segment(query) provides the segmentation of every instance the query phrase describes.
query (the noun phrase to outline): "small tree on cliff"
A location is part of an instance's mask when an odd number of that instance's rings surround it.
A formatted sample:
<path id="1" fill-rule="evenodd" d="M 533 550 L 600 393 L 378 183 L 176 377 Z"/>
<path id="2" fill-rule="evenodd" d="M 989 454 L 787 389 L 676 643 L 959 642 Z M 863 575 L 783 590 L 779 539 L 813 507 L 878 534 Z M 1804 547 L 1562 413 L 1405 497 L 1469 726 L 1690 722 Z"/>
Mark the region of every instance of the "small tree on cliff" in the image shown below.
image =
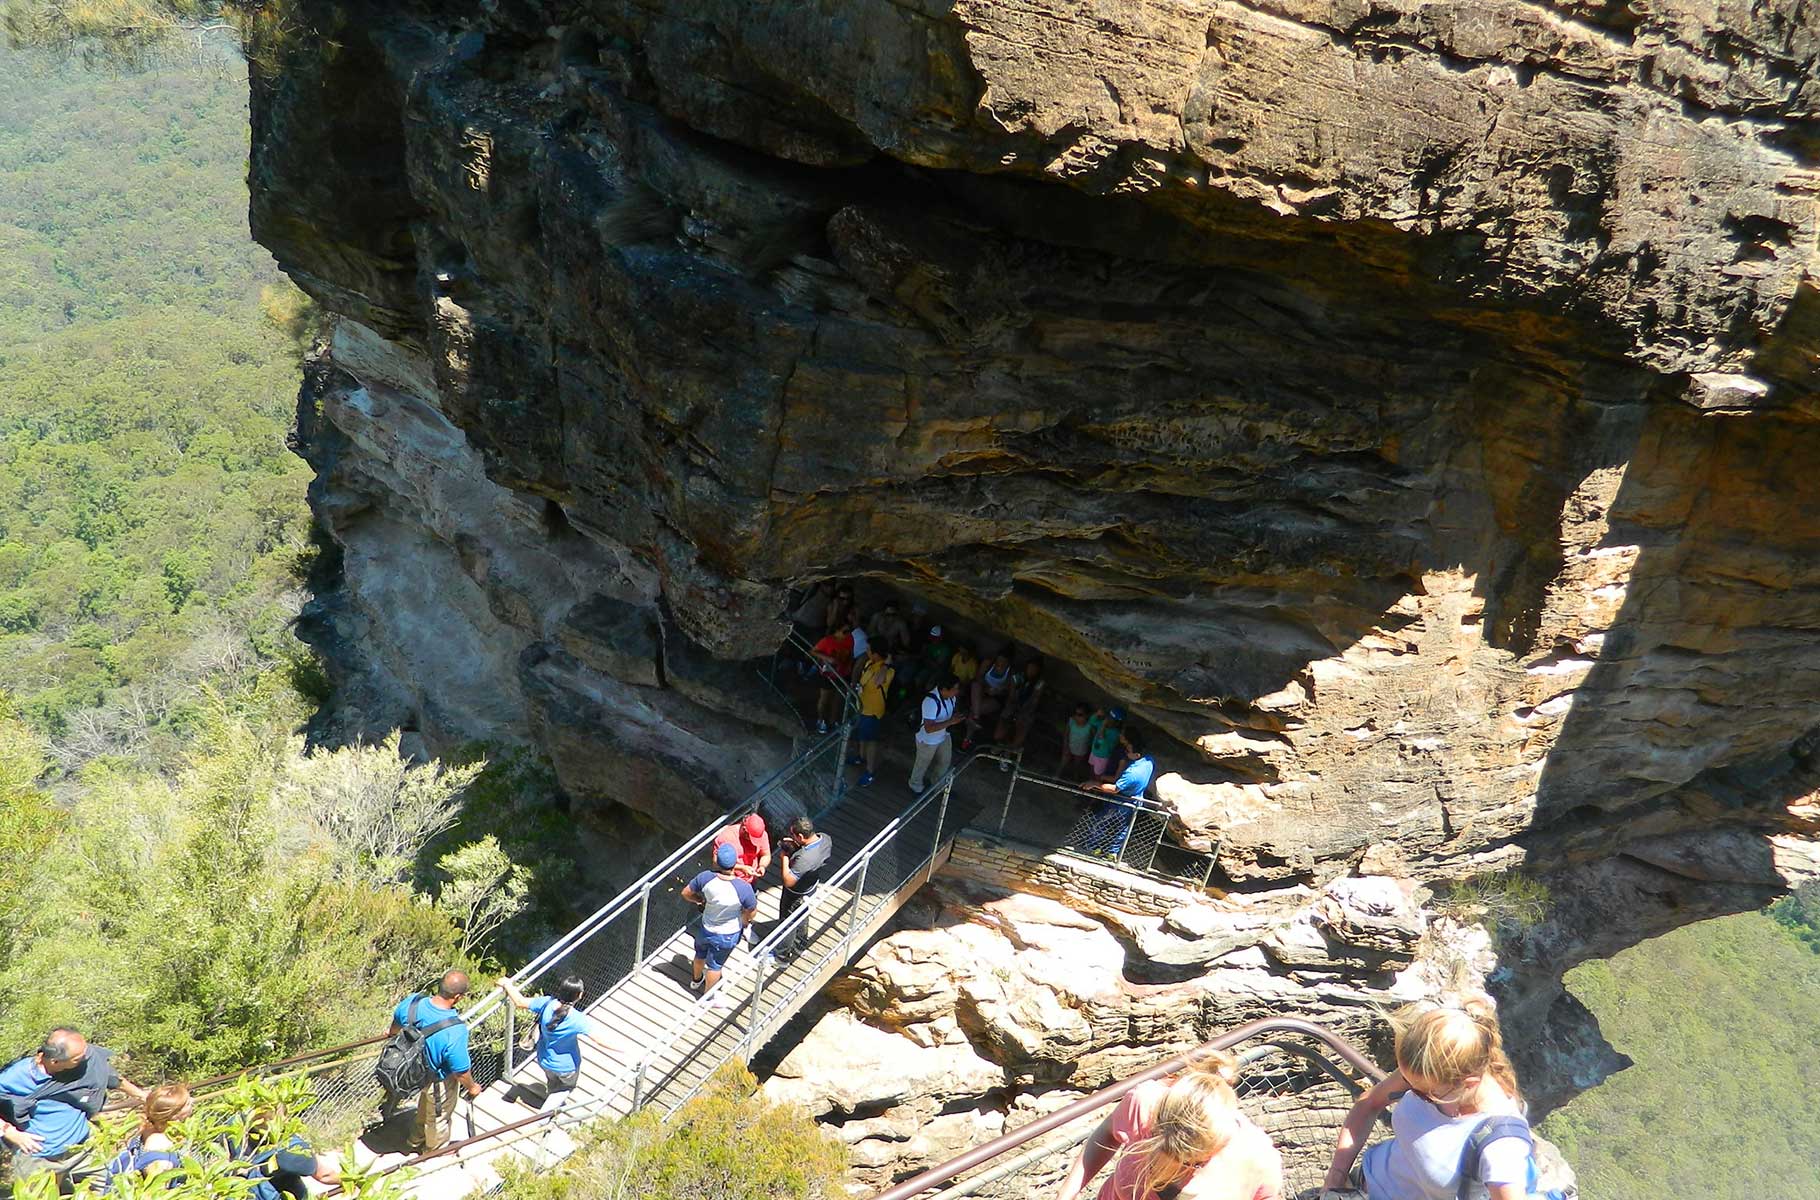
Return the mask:
<path id="1" fill-rule="evenodd" d="M 296 21 L 290 0 L 86 0 L 78 5 L 59 0 L 0 0 L 0 26 L 14 45 L 78 55 L 95 64 L 111 66 L 138 66 L 181 50 L 206 44 L 211 36 L 230 31 L 244 46 L 260 42 L 276 46 L 278 38 L 295 31 Z"/>

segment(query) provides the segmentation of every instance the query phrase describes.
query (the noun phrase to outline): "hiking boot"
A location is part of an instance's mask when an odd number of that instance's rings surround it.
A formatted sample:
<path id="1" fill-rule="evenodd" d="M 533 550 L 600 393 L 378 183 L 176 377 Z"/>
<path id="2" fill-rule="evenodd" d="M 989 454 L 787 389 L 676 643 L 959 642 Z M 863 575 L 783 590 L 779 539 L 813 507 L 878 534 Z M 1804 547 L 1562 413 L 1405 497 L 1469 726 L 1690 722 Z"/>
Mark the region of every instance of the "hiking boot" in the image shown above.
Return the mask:
<path id="1" fill-rule="evenodd" d="M 863 773 L 857 781 L 857 786 L 862 787 L 868 787 L 874 782 L 874 774 L 868 771 Z"/>

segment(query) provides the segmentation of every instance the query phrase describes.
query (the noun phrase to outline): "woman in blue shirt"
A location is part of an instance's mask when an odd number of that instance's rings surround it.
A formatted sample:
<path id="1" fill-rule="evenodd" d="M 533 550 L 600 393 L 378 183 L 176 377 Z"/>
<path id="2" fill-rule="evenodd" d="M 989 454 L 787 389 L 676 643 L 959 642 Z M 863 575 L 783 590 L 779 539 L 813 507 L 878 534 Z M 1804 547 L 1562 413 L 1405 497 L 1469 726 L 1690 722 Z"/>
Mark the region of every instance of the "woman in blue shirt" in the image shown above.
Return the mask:
<path id="1" fill-rule="evenodd" d="M 599 1040 L 598 1026 L 576 1006 L 584 995 L 585 983 L 579 976 L 569 975 L 556 986 L 553 995 L 529 997 L 509 978 L 501 981 L 502 988 L 516 1008 L 529 1011 L 537 1022 L 536 1056 L 547 1080 L 543 1099 L 574 1089 L 580 1079 L 580 1041 L 585 1038 L 606 1050 L 606 1044 Z M 516 1098 L 525 1098 L 521 1089 L 515 1089 Z"/>

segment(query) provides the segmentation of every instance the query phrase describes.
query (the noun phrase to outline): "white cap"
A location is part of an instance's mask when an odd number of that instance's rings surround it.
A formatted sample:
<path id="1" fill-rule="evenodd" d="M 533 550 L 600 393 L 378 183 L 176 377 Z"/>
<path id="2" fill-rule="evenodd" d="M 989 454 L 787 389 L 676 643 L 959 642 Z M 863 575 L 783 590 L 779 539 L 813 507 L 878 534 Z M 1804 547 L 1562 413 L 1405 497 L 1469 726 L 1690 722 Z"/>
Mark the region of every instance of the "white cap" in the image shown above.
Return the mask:
<path id="1" fill-rule="evenodd" d="M 942 629 L 940 625 L 935 625 L 930 628 L 929 632 L 929 636 L 938 638 L 942 636 Z"/>

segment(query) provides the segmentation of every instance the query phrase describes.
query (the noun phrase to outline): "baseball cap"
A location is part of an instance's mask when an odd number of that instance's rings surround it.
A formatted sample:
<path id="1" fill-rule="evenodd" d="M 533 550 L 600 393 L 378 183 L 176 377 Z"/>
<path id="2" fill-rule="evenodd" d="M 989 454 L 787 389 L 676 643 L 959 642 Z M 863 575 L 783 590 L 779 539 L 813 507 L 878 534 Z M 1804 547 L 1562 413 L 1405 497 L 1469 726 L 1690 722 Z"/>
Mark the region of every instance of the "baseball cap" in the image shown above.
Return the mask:
<path id="1" fill-rule="evenodd" d="M 1112 707 L 1109 712 L 1110 718 L 1115 721 L 1123 721 L 1126 717 L 1126 712 L 1124 708 L 1120 707 Z"/>
<path id="2" fill-rule="evenodd" d="M 742 824 L 745 832 L 750 836 L 755 838 L 765 832 L 766 827 L 763 818 L 756 813 L 752 813 L 745 817 Z"/>
<path id="3" fill-rule="evenodd" d="M 933 638 L 938 638 L 942 637 L 942 627 L 939 625 L 932 625 L 929 631 L 929 636 Z"/>
<path id="4" fill-rule="evenodd" d="M 715 860 L 717 867 L 721 869 L 730 869 L 736 864 L 738 856 L 736 849 L 731 843 L 721 843 L 716 847 Z"/>

